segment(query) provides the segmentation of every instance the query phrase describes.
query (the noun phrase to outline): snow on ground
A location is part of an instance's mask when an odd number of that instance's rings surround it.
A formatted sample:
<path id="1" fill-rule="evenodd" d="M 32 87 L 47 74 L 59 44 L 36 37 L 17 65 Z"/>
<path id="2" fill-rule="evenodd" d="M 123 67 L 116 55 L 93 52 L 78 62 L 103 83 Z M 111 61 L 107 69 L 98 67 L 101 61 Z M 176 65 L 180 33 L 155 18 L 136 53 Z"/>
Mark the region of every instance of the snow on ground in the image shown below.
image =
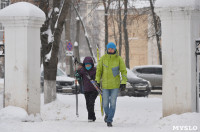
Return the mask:
<path id="1" fill-rule="evenodd" d="M 153 97 L 149 98 L 145 98 L 127 97 L 118 97 L 117 106 L 116 112 L 113 124 L 113 128 L 108 128 L 104 122 L 100 111 L 99 100 L 99 96 L 97 99 L 95 108 L 97 120 L 94 122 L 87 122 L 87 113 L 86 109 L 84 96 L 81 94 L 78 95 L 79 99 L 79 117 L 76 117 L 75 100 L 75 95 L 70 95 L 58 94 L 57 100 L 49 104 L 44 105 L 43 100 L 43 94 L 41 94 L 41 116 L 37 115 L 34 119 L 33 115 L 29 116 L 26 116 L 27 113 L 24 110 L 17 107 L 8 107 L 4 108 L 0 107 L 0 131 L 3 132 L 62 132 L 66 131 L 73 132 L 135 132 L 144 132 L 148 131 L 153 132 L 161 131 L 168 132 L 173 131 L 173 126 L 175 125 L 179 126 L 182 125 L 193 126 L 197 126 L 200 132 L 200 113 L 187 113 L 180 115 L 173 115 L 163 118 L 162 117 L 162 99 Z"/>

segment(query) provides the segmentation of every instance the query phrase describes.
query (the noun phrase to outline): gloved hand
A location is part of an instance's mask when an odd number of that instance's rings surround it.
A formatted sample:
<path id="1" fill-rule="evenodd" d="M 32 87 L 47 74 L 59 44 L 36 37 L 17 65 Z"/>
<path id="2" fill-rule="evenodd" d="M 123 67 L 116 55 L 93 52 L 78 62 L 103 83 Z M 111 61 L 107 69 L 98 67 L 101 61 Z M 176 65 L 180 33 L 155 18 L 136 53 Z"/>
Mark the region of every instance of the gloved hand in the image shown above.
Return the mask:
<path id="1" fill-rule="evenodd" d="M 125 91 L 126 87 L 126 84 L 120 84 L 120 89 L 121 91 Z"/>
<path id="2" fill-rule="evenodd" d="M 100 83 L 97 83 L 97 80 L 96 83 L 99 88 L 100 88 Z"/>
<path id="3" fill-rule="evenodd" d="M 81 78 L 80 74 L 76 71 L 75 76 L 77 80 L 81 80 Z"/>

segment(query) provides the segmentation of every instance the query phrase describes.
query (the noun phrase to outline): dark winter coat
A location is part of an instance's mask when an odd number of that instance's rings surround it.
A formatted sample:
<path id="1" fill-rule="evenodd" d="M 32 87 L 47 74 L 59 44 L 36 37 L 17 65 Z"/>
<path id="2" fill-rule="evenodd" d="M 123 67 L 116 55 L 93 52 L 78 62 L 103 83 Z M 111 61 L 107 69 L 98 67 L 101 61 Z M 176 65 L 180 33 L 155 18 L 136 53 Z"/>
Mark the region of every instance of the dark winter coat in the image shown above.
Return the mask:
<path id="1" fill-rule="evenodd" d="M 84 61 L 83 62 L 83 66 L 80 70 L 79 73 L 82 77 L 83 82 L 84 92 L 96 91 L 96 90 L 95 88 L 87 77 L 86 75 L 89 74 L 89 75 L 91 78 L 91 79 L 95 80 L 96 72 L 96 68 L 94 67 L 94 63 L 92 58 L 90 57 L 85 57 Z M 92 64 L 92 68 L 90 70 L 86 70 L 85 67 L 85 63 L 90 63 Z"/>

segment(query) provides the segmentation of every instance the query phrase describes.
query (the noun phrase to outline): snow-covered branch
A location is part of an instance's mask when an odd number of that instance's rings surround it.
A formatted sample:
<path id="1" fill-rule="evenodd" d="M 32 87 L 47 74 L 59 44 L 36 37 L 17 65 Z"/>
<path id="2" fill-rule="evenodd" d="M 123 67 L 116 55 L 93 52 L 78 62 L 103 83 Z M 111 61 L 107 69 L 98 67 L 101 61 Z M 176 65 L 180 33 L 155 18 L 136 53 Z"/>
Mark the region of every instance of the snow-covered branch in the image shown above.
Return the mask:
<path id="1" fill-rule="evenodd" d="M 92 46 L 89 40 L 86 28 L 84 23 L 83 20 L 82 20 L 80 15 L 77 9 L 74 4 L 75 3 L 72 3 L 73 7 L 75 10 L 80 21 L 83 28 L 83 29 L 85 36 L 88 46 L 90 53 L 93 58 L 95 58 L 94 52 L 93 51 Z M 96 63 L 96 60 L 95 61 Z"/>

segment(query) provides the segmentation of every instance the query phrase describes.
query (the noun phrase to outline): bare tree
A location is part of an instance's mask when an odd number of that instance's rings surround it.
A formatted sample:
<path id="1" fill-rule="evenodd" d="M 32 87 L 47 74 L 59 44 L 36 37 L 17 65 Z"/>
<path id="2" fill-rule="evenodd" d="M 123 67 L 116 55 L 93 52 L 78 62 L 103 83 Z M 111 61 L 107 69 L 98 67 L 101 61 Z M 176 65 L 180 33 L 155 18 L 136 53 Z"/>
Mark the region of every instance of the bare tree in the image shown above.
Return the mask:
<path id="1" fill-rule="evenodd" d="M 76 8 L 74 3 L 72 3 L 73 7 L 76 12 L 78 19 L 79 19 L 83 29 L 84 33 L 88 46 L 91 56 L 94 58 L 94 62 L 96 62 L 95 58 L 96 58 L 92 48 L 92 46 L 90 42 L 89 37 L 87 32 L 86 27 L 82 19 L 78 10 L 77 11 L 77 6 Z"/>
<path id="2" fill-rule="evenodd" d="M 105 27 L 105 48 L 106 50 L 106 46 L 108 43 L 108 16 L 109 8 L 111 1 L 112 0 L 103 0 L 104 9 L 105 13 L 104 15 Z"/>
<path id="3" fill-rule="evenodd" d="M 121 56 L 122 42 L 122 30 L 121 32 L 122 26 L 122 22 L 121 9 L 121 0 L 118 0 L 118 13 L 119 21 L 118 25 L 119 35 L 119 55 Z"/>
<path id="4" fill-rule="evenodd" d="M 125 48 L 125 59 L 127 67 L 131 66 L 130 65 L 129 58 L 130 58 L 129 53 L 129 42 L 134 40 L 129 40 L 129 34 L 131 32 L 127 32 L 132 29 L 127 28 L 128 25 L 130 25 L 130 28 L 134 28 L 134 25 L 140 25 L 142 21 L 143 22 L 146 23 L 148 22 L 146 18 L 147 17 L 142 17 L 145 15 L 148 13 L 149 13 L 150 8 L 146 8 L 140 9 L 135 8 L 134 2 L 132 5 L 127 1 L 117 0 L 117 1 L 113 1 L 112 6 L 112 10 L 110 7 L 109 12 L 109 27 L 111 27 L 113 28 L 109 28 L 109 30 L 111 29 L 112 32 L 111 32 L 109 37 L 113 37 L 114 35 L 115 43 L 116 41 L 119 45 L 119 55 L 121 55 L 122 47 Z M 132 31 L 132 34 L 130 34 L 131 35 L 135 34 L 139 35 L 137 31 Z M 114 28 L 113 27 L 116 27 L 116 23 L 117 23 L 117 27 L 116 29 Z M 146 31 L 145 29 L 144 34 L 146 34 L 147 30 Z M 143 30 L 142 28 L 142 31 L 139 31 L 140 32 L 144 31 Z M 141 30 L 139 29 L 138 29 L 136 30 Z M 131 37 L 136 37 L 134 36 L 133 36 Z M 142 37 L 147 37 L 145 36 L 144 36 Z M 128 6 L 129 3 L 129 8 Z M 111 16 L 111 20 L 110 18 Z M 123 27 L 122 25 L 123 23 Z M 120 44 L 121 42 L 121 46 Z"/>
<path id="5" fill-rule="evenodd" d="M 130 68 L 129 61 L 129 43 L 128 38 L 127 23 L 127 19 L 128 9 L 127 4 L 128 6 L 128 0 L 124 0 L 124 13 L 123 26 L 124 34 L 125 48 L 125 55 L 126 57 L 125 61 L 127 69 L 128 68 Z"/>
<path id="6" fill-rule="evenodd" d="M 78 17 L 78 16 L 77 14 L 76 21 L 76 36 L 75 43 L 76 45 L 74 47 L 74 53 L 75 59 L 76 57 L 79 62 L 80 62 L 80 58 L 79 49 L 80 40 L 79 42 L 80 30 L 80 21 Z M 77 9 L 79 12 L 79 6 L 77 3 Z"/>
<path id="7" fill-rule="evenodd" d="M 75 16 L 72 16 L 72 9 L 70 6 L 69 11 L 69 12 L 67 16 L 66 17 L 66 24 L 65 22 L 66 26 L 65 25 L 66 30 L 65 28 L 66 33 L 65 38 L 67 43 L 72 42 L 71 37 L 71 32 L 70 28 L 71 24 L 70 26 L 71 22 L 71 18 Z M 68 70 L 68 73 L 71 77 L 75 75 L 74 74 L 73 61 L 72 56 L 66 56 L 66 64 L 68 67 L 67 66 Z"/>
<path id="8" fill-rule="evenodd" d="M 40 0 L 40 4 L 39 7 L 44 11 L 46 16 L 46 20 L 41 29 L 41 44 L 42 42 L 41 52 L 42 60 L 44 68 L 44 103 L 49 103 L 55 100 L 56 98 L 56 79 L 57 67 L 58 59 L 57 57 L 61 38 L 61 34 L 63 30 L 63 26 L 65 22 L 66 15 L 68 14 L 70 4 L 71 0 L 52 0 L 54 1 L 46 0 Z M 50 1 L 51 2 L 53 3 L 51 5 Z"/>
<path id="9" fill-rule="evenodd" d="M 160 40 L 161 32 L 160 20 L 158 16 L 155 14 L 154 9 L 154 5 L 152 0 L 148 0 L 150 1 L 150 5 L 152 13 L 154 26 L 155 30 L 155 33 L 157 45 L 159 56 L 159 63 L 162 64 L 162 53 Z"/>
<path id="10" fill-rule="evenodd" d="M 109 9 L 109 14 L 110 14 L 108 18 L 109 23 L 108 24 L 109 27 L 113 27 L 109 29 L 112 29 L 113 33 L 114 34 L 107 35 L 110 37 L 108 38 L 113 37 L 114 37 L 114 40 L 117 47 L 119 44 L 119 54 L 121 57 L 122 43 L 122 9 L 123 3 L 121 3 L 121 0 L 116 0 L 118 1 L 113 1 L 116 3 L 113 5 L 116 5 L 111 7 L 114 9 Z"/>
<path id="11" fill-rule="evenodd" d="M 109 21 L 111 19 L 112 22 L 108 24 L 111 25 L 112 28 L 111 28 L 113 32 L 113 36 L 111 33 L 111 37 L 115 36 L 114 37 L 114 38 L 116 46 L 118 45 L 118 34 L 116 26 L 116 22 L 118 25 L 118 19 L 117 21 L 115 10 L 111 10 L 110 12 L 110 16 Z"/>

